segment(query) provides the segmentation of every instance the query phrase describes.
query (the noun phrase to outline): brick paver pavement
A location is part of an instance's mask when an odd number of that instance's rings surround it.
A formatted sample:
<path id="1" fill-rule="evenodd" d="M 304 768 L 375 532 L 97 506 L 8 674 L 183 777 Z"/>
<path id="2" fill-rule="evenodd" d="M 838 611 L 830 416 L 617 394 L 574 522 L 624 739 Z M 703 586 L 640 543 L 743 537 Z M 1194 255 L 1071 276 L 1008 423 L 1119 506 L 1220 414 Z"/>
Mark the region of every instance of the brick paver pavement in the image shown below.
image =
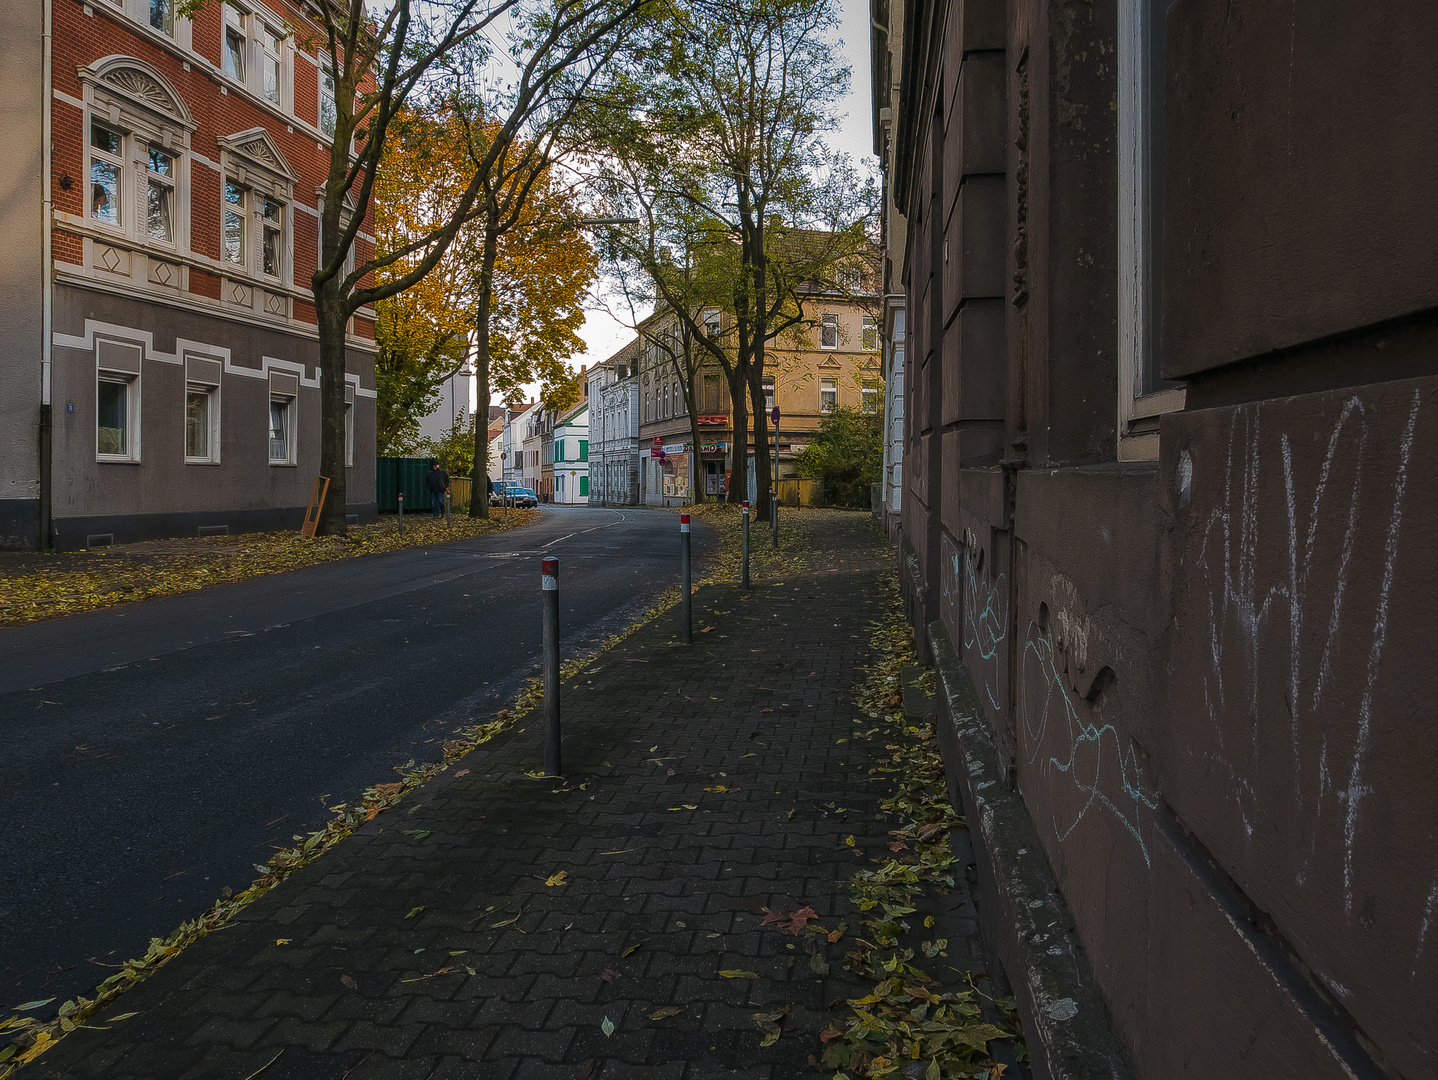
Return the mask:
<path id="1" fill-rule="evenodd" d="M 749 595 L 723 585 L 699 593 L 693 647 L 678 646 L 670 615 L 647 625 L 564 687 L 566 791 L 523 774 L 541 764 L 539 718 L 477 751 L 252 905 L 229 927 L 197 943 L 102 1015 L 138 1014 L 101 1030 L 76 1031 L 28 1070 L 44 1077 L 197 1078 L 340 1080 L 545 1077 L 650 1080 L 728 1076 L 761 1078 L 809 1075 L 831 1001 L 864 991 L 841 967 L 847 945 L 761 926 L 762 911 L 813 906 L 826 926 L 854 920 L 842 882 L 888 839 L 876 805 L 884 785 L 867 775 L 881 744 L 846 741 L 856 730 L 851 692 L 868 653 L 868 626 L 884 606 L 876 585 L 892 556 L 866 515 L 854 514 L 825 531 L 816 571 L 758 584 Z M 791 1005 L 779 1042 L 765 1048 L 753 1014 Z M 725 978 L 721 970 L 752 971 L 758 978 Z M 566 884 L 545 885 L 562 870 Z M 683 1009 L 655 1020 L 656 1009 Z"/>

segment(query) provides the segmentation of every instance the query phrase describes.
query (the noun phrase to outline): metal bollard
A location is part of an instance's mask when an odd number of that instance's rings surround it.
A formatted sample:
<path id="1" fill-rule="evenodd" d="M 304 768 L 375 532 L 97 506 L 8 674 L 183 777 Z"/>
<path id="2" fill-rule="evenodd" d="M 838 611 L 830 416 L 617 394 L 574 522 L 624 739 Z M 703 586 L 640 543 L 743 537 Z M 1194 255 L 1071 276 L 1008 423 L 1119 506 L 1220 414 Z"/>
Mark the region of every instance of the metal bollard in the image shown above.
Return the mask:
<path id="1" fill-rule="evenodd" d="M 777 549 L 779 542 L 779 505 L 777 495 L 777 489 L 771 489 L 770 495 L 771 523 L 773 546 Z"/>
<path id="2" fill-rule="evenodd" d="M 545 775 L 556 777 L 561 775 L 560 710 L 559 607 L 558 579 L 559 569 L 557 558 L 545 557 L 541 565 L 541 588 L 543 623 L 543 692 L 545 735 Z"/>
<path id="3" fill-rule="evenodd" d="M 682 588 L 681 642 L 687 645 L 692 643 L 692 599 L 691 576 L 691 515 L 683 512 L 680 516 L 680 553 Z"/>
<path id="4" fill-rule="evenodd" d="M 398 504 L 398 531 L 402 536 L 403 530 L 404 502 L 403 491 L 397 494 Z"/>
<path id="5" fill-rule="evenodd" d="M 742 504 L 742 549 L 741 588 L 747 590 L 750 586 L 749 564 L 750 560 L 750 502 L 746 499 Z"/>
<path id="6" fill-rule="evenodd" d="M 450 523 L 451 501 L 450 490 L 446 490 L 444 497 L 444 522 L 447 527 Z"/>

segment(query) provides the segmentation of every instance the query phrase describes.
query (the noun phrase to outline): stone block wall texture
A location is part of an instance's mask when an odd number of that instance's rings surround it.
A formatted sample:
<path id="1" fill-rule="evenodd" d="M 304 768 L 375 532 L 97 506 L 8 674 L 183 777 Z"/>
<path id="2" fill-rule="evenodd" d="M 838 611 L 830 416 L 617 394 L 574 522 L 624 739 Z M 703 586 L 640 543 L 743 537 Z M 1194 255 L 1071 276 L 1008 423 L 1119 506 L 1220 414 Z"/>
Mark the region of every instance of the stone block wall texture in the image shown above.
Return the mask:
<path id="1" fill-rule="evenodd" d="M 924 0 L 908 10 L 892 181 L 906 219 L 908 328 L 902 578 L 921 646 L 934 619 L 951 640 L 1059 882 L 1114 1026 L 1140 1078 L 1438 1078 L 1438 734 L 1422 658 L 1432 655 L 1438 591 L 1426 566 L 1438 542 L 1438 214 L 1438 87 L 1429 58 L 1438 50 L 1438 7 L 1412 0 L 1365 8 L 1328 0 L 1284 6 L 1253 0 L 1178 0 L 1167 7 L 1161 278 L 1161 372 L 1187 386 L 1185 407 L 1159 418 L 1157 460 L 1118 460 L 1118 24 L 1135 6 L 1115 0 Z M 950 759 L 951 783 L 962 785 L 964 762 Z"/>

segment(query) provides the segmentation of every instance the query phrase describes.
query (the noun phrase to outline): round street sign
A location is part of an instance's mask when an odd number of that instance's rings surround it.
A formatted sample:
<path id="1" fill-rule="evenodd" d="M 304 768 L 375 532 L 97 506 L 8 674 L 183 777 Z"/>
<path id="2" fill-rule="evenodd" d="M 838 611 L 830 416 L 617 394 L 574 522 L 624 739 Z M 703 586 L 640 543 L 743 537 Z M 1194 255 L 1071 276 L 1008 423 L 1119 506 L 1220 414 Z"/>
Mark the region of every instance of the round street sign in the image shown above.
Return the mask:
<path id="1" fill-rule="evenodd" d="M 771 412 L 771 422 L 777 427 L 780 421 L 780 408 L 776 405 Z"/>

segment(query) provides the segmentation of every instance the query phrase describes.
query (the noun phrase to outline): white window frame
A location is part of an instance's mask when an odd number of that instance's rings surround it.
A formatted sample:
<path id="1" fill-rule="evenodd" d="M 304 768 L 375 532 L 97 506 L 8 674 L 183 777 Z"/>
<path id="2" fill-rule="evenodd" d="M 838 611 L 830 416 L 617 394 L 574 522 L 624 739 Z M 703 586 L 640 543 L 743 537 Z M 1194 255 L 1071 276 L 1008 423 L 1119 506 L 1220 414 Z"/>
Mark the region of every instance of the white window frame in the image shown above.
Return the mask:
<path id="1" fill-rule="evenodd" d="M 1172 0 L 1120 0 L 1118 35 L 1119 91 L 1118 95 L 1119 179 L 1118 236 L 1118 456 L 1120 460 L 1153 460 L 1159 456 L 1159 417 L 1185 407 L 1186 390 L 1180 385 L 1145 391 L 1146 373 L 1153 365 L 1159 337 L 1155 321 L 1157 278 L 1162 256 L 1154 247 L 1154 214 L 1160 211 L 1152 194 L 1157 177 L 1153 128 L 1157 113 L 1152 107 L 1155 33 L 1164 17 L 1155 13 L 1155 4 Z"/>
<path id="2" fill-rule="evenodd" d="M 249 10 L 229 0 L 224 0 L 221 39 L 221 69 L 224 75 L 240 85 L 248 88 L 248 80 L 253 66 L 250 62 L 250 26 L 254 16 Z M 235 71 L 231 61 L 236 54 L 231 49 L 231 36 L 238 38 L 239 47 L 237 55 L 239 70 Z"/>
<path id="3" fill-rule="evenodd" d="M 256 213 L 258 232 L 258 240 L 254 270 L 256 276 L 282 284 L 286 281 L 287 258 L 288 206 L 286 202 L 267 193 L 256 193 Z M 276 247 L 278 272 L 271 273 L 265 268 L 271 238 Z M 271 205 L 278 211 L 278 218 L 272 218 L 268 212 Z"/>
<path id="4" fill-rule="evenodd" d="M 344 418 L 345 426 L 346 467 L 354 465 L 355 417 L 355 404 L 353 400 L 347 400 L 345 404 Z"/>
<path id="5" fill-rule="evenodd" d="M 718 337 L 722 330 L 722 311 L 718 309 L 707 309 L 703 315 L 703 321 L 707 332 L 710 337 Z"/>
<path id="6" fill-rule="evenodd" d="M 256 30 L 255 51 L 259 58 L 256 89 L 261 97 L 276 107 L 283 107 L 286 85 L 286 44 L 287 35 L 283 29 L 278 29 L 267 20 L 257 14 L 252 16 Z M 265 83 L 272 64 L 274 72 L 274 91 L 272 97 Z M 269 43 L 273 38 L 273 48 Z"/>
<path id="7" fill-rule="evenodd" d="M 834 412 L 838 406 L 838 378 L 821 378 L 819 388 L 819 413 L 828 414 Z M 826 397 L 831 399 L 826 405 Z"/>
<path id="8" fill-rule="evenodd" d="M 323 136 L 332 140 L 334 136 L 337 122 L 337 107 L 335 103 L 335 81 L 332 58 L 321 54 L 317 77 L 317 103 L 316 126 Z M 326 100 L 330 104 L 328 124 L 326 122 Z"/>
<path id="9" fill-rule="evenodd" d="M 220 385 L 194 380 L 186 380 L 183 408 L 184 436 L 184 464 L 218 464 L 220 460 Z M 206 452 L 202 455 L 191 455 L 189 451 L 189 401 L 191 394 L 202 393 L 208 397 L 209 421 Z"/>
<path id="10" fill-rule="evenodd" d="M 765 408 L 766 414 L 771 413 L 776 404 L 777 399 L 776 388 L 776 381 L 774 375 L 763 376 L 763 389 L 766 401 Z"/>
<path id="11" fill-rule="evenodd" d="M 181 165 L 180 156 L 172 149 L 155 140 L 147 140 L 145 147 L 145 223 L 143 232 L 147 243 L 161 245 L 173 249 L 178 247 L 179 222 L 182 215 L 179 200 L 178 178 Z M 150 230 L 150 192 L 155 189 L 167 190 L 169 199 L 170 221 L 170 237 L 166 239 L 156 237 Z M 171 171 L 168 175 L 156 171 L 152 164 L 156 154 L 169 158 Z"/>
<path id="12" fill-rule="evenodd" d="M 862 319 L 862 334 L 861 341 L 862 349 L 867 352 L 877 352 L 879 348 L 879 322 L 876 316 L 864 315 Z"/>
<path id="13" fill-rule="evenodd" d="M 250 223 L 250 209 L 252 193 L 248 186 L 231 177 L 222 177 L 221 238 L 221 261 L 224 266 L 234 268 L 234 273 L 249 274 L 250 249 L 253 245 L 249 243 Z M 237 216 L 239 223 L 239 256 L 236 260 L 230 256 L 227 245 L 228 215 Z M 232 188 L 239 194 L 238 200 L 230 199 L 230 192 Z"/>
<path id="14" fill-rule="evenodd" d="M 89 207 L 87 220 L 100 227 L 122 234 L 126 232 L 129 216 L 125 211 L 127 186 L 125 149 L 128 141 L 127 134 L 114 125 L 91 117 L 86 130 L 87 156 L 90 164 L 87 170 L 87 182 L 89 186 Z M 96 215 L 94 169 L 96 162 L 115 168 L 115 202 L 116 220 L 110 221 Z M 117 137 L 120 143 L 116 152 L 95 146 L 95 129 L 100 129 Z"/>
<path id="15" fill-rule="evenodd" d="M 97 367 L 95 382 L 95 453 L 97 463 L 139 463 L 141 459 L 141 419 L 140 373 Z M 125 422 L 126 439 L 124 452 L 117 454 L 102 452 L 99 445 L 100 386 L 106 383 L 123 385 L 126 389 Z"/>
<path id="16" fill-rule="evenodd" d="M 823 314 L 820 321 L 819 332 L 819 347 L 824 350 L 829 351 L 837 350 L 839 346 L 839 318 L 837 314 Z M 826 342 L 832 330 L 832 344 Z"/>
<path id="17" fill-rule="evenodd" d="M 268 462 L 271 466 L 295 466 L 296 460 L 297 397 L 272 390 L 269 397 L 270 407 L 266 414 L 266 439 Z M 276 404 L 283 404 L 286 421 L 285 444 L 286 457 L 281 458 L 274 457 L 273 418 L 273 409 Z"/>
<path id="18" fill-rule="evenodd" d="M 865 381 L 861 386 L 861 412 L 866 415 L 878 415 L 882 413 L 883 395 L 883 385 L 882 380 L 874 379 Z"/>
<path id="19" fill-rule="evenodd" d="M 109 56 L 77 71 L 84 88 L 84 128 L 87 193 L 85 223 L 128 240 L 134 247 L 162 252 L 162 258 L 170 259 L 189 246 L 188 181 L 188 154 L 190 134 L 197 126 L 185 103 L 159 70 L 133 56 Z M 119 167 L 119 222 L 115 225 L 90 216 L 93 197 L 90 162 L 97 159 Z M 149 192 L 152 184 L 170 190 L 171 238 L 167 241 L 149 236 Z M 96 126 L 120 136 L 119 155 L 92 146 L 92 133 Z M 171 159 L 171 174 L 167 177 L 149 168 L 151 149 Z M 145 280 L 142 271 L 136 275 L 137 283 Z M 181 283 L 177 277 L 170 283 L 177 288 Z"/>
<path id="20" fill-rule="evenodd" d="M 153 29 L 171 39 L 176 37 L 175 28 L 177 19 L 175 0 L 145 0 L 146 22 Z M 168 16 L 168 28 L 164 25 L 156 25 L 155 20 L 157 9 L 162 12 L 162 23 L 165 16 Z"/>

